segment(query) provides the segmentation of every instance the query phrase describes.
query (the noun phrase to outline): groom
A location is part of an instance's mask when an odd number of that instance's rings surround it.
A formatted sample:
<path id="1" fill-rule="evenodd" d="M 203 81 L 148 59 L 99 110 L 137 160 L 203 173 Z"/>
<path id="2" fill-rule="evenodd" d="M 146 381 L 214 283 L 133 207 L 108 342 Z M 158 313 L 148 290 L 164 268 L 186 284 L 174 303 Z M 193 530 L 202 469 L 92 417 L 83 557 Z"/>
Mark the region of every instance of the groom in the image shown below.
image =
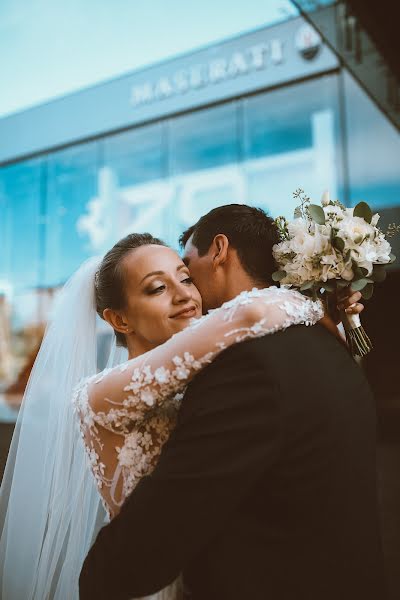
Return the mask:
<path id="1" fill-rule="evenodd" d="M 170 584 L 182 572 L 186 598 L 193 600 L 381 600 L 385 597 L 376 492 L 374 402 L 364 376 L 342 342 L 319 324 L 312 327 L 294 326 L 282 332 L 242 343 L 225 351 L 190 383 L 182 403 L 178 425 L 164 448 L 154 473 L 140 482 L 115 519 L 101 531 L 84 564 L 80 579 L 80 600 L 120 600 L 150 595 Z M 203 297 L 206 310 L 217 307 L 244 290 L 270 285 L 273 269 L 272 246 L 277 240 L 273 222 L 260 210 L 242 205 L 229 205 L 212 210 L 181 236 L 184 258 Z"/>

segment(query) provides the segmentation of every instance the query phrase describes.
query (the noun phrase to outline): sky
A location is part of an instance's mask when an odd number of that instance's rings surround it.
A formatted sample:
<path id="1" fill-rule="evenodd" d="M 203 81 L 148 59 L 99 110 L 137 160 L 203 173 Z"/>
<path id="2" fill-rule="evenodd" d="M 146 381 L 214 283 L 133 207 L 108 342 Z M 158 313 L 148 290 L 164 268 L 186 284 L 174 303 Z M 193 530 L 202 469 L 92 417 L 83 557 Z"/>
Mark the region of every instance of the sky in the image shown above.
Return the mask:
<path id="1" fill-rule="evenodd" d="M 139 68 L 248 31 L 283 20 L 297 13 L 290 0 L 247 0 L 243 2 L 227 0 L 149 0 L 140 2 L 135 0 L 29 0 L 0 0 L 0 117 L 118 76 Z"/>

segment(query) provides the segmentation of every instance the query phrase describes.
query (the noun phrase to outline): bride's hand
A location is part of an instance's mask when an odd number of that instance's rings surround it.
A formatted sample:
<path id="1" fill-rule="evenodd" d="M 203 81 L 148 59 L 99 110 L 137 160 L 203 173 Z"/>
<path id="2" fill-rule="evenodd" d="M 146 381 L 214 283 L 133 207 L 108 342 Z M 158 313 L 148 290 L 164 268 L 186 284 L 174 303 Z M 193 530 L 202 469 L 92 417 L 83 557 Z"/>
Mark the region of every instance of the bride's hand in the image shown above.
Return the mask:
<path id="1" fill-rule="evenodd" d="M 337 324 L 341 323 L 342 318 L 339 311 L 344 311 L 348 314 L 360 314 L 365 308 L 363 304 L 359 302 L 363 295 L 359 291 L 353 292 L 350 286 L 339 290 L 338 290 L 336 294 L 328 294 L 328 314 L 333 321 Z"/>

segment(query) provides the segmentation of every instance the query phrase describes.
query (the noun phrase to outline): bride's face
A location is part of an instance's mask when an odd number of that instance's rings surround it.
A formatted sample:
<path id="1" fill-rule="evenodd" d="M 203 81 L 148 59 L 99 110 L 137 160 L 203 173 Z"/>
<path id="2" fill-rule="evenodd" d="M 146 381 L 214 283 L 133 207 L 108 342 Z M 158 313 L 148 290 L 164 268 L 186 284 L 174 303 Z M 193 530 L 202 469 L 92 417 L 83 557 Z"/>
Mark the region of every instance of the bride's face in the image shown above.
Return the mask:
<path id="1" fill-rule="evenodd" d="M 123 311 L 128 330 L 128 345 L 132 345 L 136 353 L 144 352 L 166 341 L 175 333 L 185 328 L 189 323 L 190 319 L 200 317 L 202 313 L 202 304 L 199 292 L 191 280 L 188 268 L 182 261 L 175 251 L 167 247 L 155 245 L 147 245 L 135 249 L 124 258 L 122 265 L 124 272 L 126 307 Z"/>

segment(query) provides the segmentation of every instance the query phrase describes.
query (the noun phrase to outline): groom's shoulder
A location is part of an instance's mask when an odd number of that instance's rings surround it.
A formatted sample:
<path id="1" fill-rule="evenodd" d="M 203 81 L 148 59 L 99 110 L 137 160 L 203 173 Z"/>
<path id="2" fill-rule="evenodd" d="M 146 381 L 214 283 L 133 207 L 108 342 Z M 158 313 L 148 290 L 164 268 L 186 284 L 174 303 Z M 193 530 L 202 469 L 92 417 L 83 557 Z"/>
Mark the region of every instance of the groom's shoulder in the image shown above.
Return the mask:
<path id="1" fill-rule="evenodd" d="M 300 365 L 305 361 L 309 361 L 325 353 L 333 362 L 336 358 L 353 363 L 353 361 L 344 345 L 330 332 L 319 323 L 313 326 L 295 325 L 271 335 L 267 335 L 248 340 L 234 345 L 224 351 L 207 367 L 199 375 L 205 378 L 212 376 L 226 369 L 237 369 L 243 374 L 250 374 L 257 370 L 257 366 L 272 367 L 274 363 L 291 364 L 292 369 L 295 364 Z"/>

